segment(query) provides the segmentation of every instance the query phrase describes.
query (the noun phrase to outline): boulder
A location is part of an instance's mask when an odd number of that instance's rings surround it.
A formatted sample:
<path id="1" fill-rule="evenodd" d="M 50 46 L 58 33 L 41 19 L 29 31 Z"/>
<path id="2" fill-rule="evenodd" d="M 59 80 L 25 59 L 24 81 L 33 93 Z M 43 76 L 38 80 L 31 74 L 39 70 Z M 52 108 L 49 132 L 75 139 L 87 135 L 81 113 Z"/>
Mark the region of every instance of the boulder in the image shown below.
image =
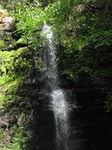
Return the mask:
<path id="1" fill-rule="evenodd" d="M 7 10 L 0 10 L 0 34 L 3 34 L 3 31 L 12 31 L 14 27 L 15 23 L 15 21 L 13 17 L 8 15 L 8 14 Z"/>

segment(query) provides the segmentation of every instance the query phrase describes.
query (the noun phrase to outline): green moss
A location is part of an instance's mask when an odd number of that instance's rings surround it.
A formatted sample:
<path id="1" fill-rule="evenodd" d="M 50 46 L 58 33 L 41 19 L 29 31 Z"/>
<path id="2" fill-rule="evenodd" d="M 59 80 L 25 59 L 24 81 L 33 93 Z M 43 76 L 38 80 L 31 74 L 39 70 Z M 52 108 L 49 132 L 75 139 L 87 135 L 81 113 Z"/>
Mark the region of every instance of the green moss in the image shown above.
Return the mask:
<path id="1" fill-rule="evenodd" d="M 11 100 L 9 101 L 14 101 L 14 100 L 12 96 L 12 95 L 7 94 L 11 92 L 11 91 L 15 92 L 13 91 L 17 92 L 15 91 L 17 90 L 19 85 L 22 81 L 24 78 L 25 77 L 20 77 L 10 82 L 10 76 L 3 76 L 5 77 L 0 77 L 0 81 L 2 81 L 2 83 L 0 85 L 0 108 L 3 108 L 4 99 L 5 101 L 9 99 Z"/>
<path id="2" fill-rule="evenodd" d="M 29 74 L 29 70 L 32 66 L 32 58 L 31 53 L 28 47 L 19 48 L 15 50 L 12 50 L 19 46 L 21 46 L 27 44 L 27 41 L 26 41 L 22 38 L 17 41 L 16 43 L 11 34 L 5 34 L 5 31 L 3 37 L 3 41 L 1 38 L 0 41 L 0 112 L 5 112 L 10 117 L 8 121 L 10 120 L 10 124 L 7 130 L 6 128 L 7 127 L 3 125 L 0 129 L 0 150 L 13 150 L 17 149 L 20 150 L 24 149 L 25 142 L 26 140 L 23 134 L 24 130 L 22 123 L 26 121 L 25 120 L 20 122 L 19 127 L 18 126 L 17 118 L 14 117 L 21 117 L 21 111 L 24 118 L 24 104 L 23 99 L 24 89 L 22 89 L 22 85 L 24 80 L 27 76 Z M 3 18 L 8 15 L 6 10 L 2 11 L 2 13 L 0 9 L 0 14 L 1 24 Z M 21 147 L 20 143 L 21 145 L 22 143 L 22 149 Z"/>
<path id="3" fill-rule="evenodd" d="M 0 145 L 0 150 L 8 150 L 5 148 L 10 146 L 10 140 L 11 138 L 8 132 L 10 131 L 6 130 L 0 129 L 0 142 L 1 140 Z M 7 141 L 7 142 L 6 143 L 6 141 Z"/>
<path id="4" fill-rule="evenodd" d="M 5 45 L 4 41 L 2 40 L 0 40 L 0 52 Z"/>
<path id="5" fill-rule="evenodd" d="M 15 51 L 11 50 L 13 51 L 6 51 L 0 52 L 0 61 L 10 61 L 13 56 L 14 58 Z"/>
<path id="6" fill-rule="evenodd" d="M 12 68 L 15 52 L 13 51 L 7 52 L 9 51 L 3 51 L 5 52 L 0 52 L 0 75 L 3 76 L 7 74 L 7 72 L 8 72 L 13 69 Z M 2 83 L 1 81 L 0 86 Z"/>
<path id="7" fill-rule="evenodd" d="M 25 38 L 21 38 L 15 43 L 20 44 L 27 44 L 27 42 Z"/>
<path id="8" fill-rule="evenodd" d="M 25 147 L 25 138 L 23 135 L 24 129 L 22 123 L 17 128 L 17 123 L 11 115 L 14 116 L 21 116 L 20 111 L 24 111 L 23 108 L 23 104 L 22 95 L 23 90 L 21 87 L 26 76 L 27 76 L 29 68 L 31 68 L 32 63 L 29 56 L 31 54 L 28 48 L 26 47 L 22 48 L 20 48 L 15 51 L 14 50 L 8 51 L 1 51 L 0 54 L 0 111 L 3 110 L 1 111 L 5 110 L 10 116 L 10 120 L 12 121 L 10 130 L 5 130 L 5 127 L 0 129 L 0 140 L 3 141 L 3 147 L 0 142 L 0 149 L 7 150 L 16 150 L 14 149 L 22 150 L 23 148 L 21 149 L 20 143 L 22 143 L 23 146 L 22 147 Z M 8 139 L 7 141 L 7 137 L 10 137 L 9 141 Z M 20 109 L 19 111 L 15 111 L 19 109 Z"/>
<path id="9" fill-rule="evenodd" d="M 28 47 L 23 47 L 18 49 L 17 50 L 17 55 L 23 55 L 27 52 L 29 51 Z"/>
<path id="10" fill-rule="evenodd" d="M 18 89 L 18 88 L 21 84 L 23 80 L 27 75 L 29 69 L 32 66 L 31 61 L 26 59 L 28 52 L 29 54 L 29 49 L 26 47 L 22 48 L 20 48 L 15 51 L 14 50 L 7 52 L 9 51 L 6 51 L 0 52 L 0 84 L 0 108 L 3 108 L 4 101 L 6 102 L 8 101 L 10 103 L 15 101 L 15 97 L 14 95 Z M 11 94 L 12 92 L 13 90 L 13 94 Z"/>
<path id="11" fill-rule="evenodd" d="M 0 145 L 0 150 L 17 150 L 15 149 L 20 150 L 22 150 L 20 144 L 21 141 L 23 145 L 25 142 L 25 137 L 22 136 L 23 130 L 23 128 L 19 127 L 21 128 L 17 128 L 17 127 L 15 124 L 10 130 L 6 129 L 8 130 L 2 129 L 0 129 L 0 134 L 1 132 L 0 137 L 0 142 L 1 140 Z"/>
<path id="12" fill-rule="evenodd" d="M 1 15 L 8 16 L 8 13 L 6 9 L 0 9 L 0 11 Z"/>

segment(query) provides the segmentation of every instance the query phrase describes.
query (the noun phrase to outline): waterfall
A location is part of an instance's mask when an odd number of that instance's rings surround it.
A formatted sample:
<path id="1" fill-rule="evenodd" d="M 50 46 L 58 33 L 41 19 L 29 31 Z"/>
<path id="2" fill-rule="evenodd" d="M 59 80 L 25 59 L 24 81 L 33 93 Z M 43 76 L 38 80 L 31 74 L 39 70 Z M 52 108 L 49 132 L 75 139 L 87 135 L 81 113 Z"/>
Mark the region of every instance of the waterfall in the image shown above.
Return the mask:
<path id="1" fill-rule="evenodd" d="M 43 62 L 45 66 L 45 69 L 43 69 L 43 73 L 46 79 L 45 86 L 45 88 L 48 93 L 50 97 L 50 110 L 51 108 L 54 114 L 56 130 L 56 150 L 68 150 L 68 113 L 68 108 L 67 110 L 68 105 L 66 99 L 65 93 L 64 92 L 59 86 L 59 82 L 57 66 L 56 61 L 56 48 L 54 42 L 53 44 L 54 40 L 53 33 L 50 27 L 45 23 L 44 24 L 42 32 L 42 36 L 43 34 L 45 39 L 44 42 L 45 46 L 42 51 L 41 53 L 43 53 L 41 57 Z"/>

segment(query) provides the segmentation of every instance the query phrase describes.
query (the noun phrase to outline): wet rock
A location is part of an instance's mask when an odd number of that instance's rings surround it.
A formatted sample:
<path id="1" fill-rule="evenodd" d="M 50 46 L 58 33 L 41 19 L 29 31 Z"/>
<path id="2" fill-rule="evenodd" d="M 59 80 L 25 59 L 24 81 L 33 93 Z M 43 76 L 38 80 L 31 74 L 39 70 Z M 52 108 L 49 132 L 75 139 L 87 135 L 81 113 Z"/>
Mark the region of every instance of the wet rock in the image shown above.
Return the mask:
<path id="1" fill-rule="evenodd" d="M 111 150 L 112 148 L 111 140 L 112 136 L 112 130 L 111 125 L 112 127 L 112 121 L 111 119 L 112 115 L 110 111 L 110 113 L 106 113 L 104 101 L 105 99 L 105 95 L 100 93 L 100 92 L 93 89 L 75 89 L 76 98 L 75 103 L 76 107 L 71 110 L 70 117 L 71 127 L 70 140 L 69 144 L 70 150 L 94 150 L 101 150 L 99 149 L 106 150 L 104 149 Z"/>

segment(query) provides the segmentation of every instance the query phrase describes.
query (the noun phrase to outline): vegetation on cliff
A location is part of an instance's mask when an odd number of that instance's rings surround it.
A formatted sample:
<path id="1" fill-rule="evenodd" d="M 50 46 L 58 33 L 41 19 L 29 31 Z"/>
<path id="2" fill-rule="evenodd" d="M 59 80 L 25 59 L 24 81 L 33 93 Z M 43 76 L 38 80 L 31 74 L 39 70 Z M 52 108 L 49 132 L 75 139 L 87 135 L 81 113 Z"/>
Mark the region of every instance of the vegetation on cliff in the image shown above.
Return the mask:
<path id="1" fill-rule="evenodd" d="M 71 5 L 69 0 L 69 2 L 61 1 L 60 7 L 56 7 L 58 8 L 56 9 L 53 8 L 53 11 L 56 10 L 55 15 L 55 21 L 54 23 L 57 30 L 58 38 L 60 39 L 60 43 L 62 47 L 62 49 L 60 52 L 60 58 L 61 70 L 60 72 L 62 76 L 66 76 L 66 78 L 70 80 L 74 83 L 79 85 L 81 87 L 84 83 L 86 87 L 87 86 L 89 86 L 85 84 L 88 82 L 92 83 L 92 87 L 99 89 L 101 92 L 106 93 L 107 97 L 105 100 L 107 111 L 111 110 L 112 104 L 112 88 L 111 84 L 112 68 L 111 64 L 112 62 L 112 53 L 111 49 L 112 43 L 112 26 L 111 28 L 112 20 L 112 15 L 111 10 L 112 2 L 110 1 L 103 1 L 85 2 L 81 1 L 73 2 L 71 0 Z M 48 8 L 48 13 L 49 11 L 49 5 L 46 9 Z M 53 13 L 50 13 L 50 17 L 51 15 Z"/>
<path id="2" fill-rule="evenodd" d="M 8 149 L 15 150 L 15 146 L 19 150 L 22 146 L 22 150 L 26 148 L 25 144 L 26 140 L 24 135 L 29 133 L 24 133 L 24 129 L 23 124 L 26 119 L 26 115 L 21 112 L 27 111 L 24 108 L 26 104 L 23 99 L 25 92 L 23 86 L 24 81 L 29 75 L 34 67 L 34 62 L 33 58 L 35 51 L 37 55 L 37 69 L 43 68 L 39 53 L 43 42 L 40 36 L 43 24 L 44 21 L 48 22 L 51 26 L 55 36 L 56 41 L 53 42 L 60 48 L 56 51 L 59 58 L 59 62 L 58 60 L 60 78 L 64 79 L 74 87 L 91 87 L 99 90 L 106 95 L 105 104 L 106 102 L 106 110 L 110 111 L 112 107 L 112 83 L 111 79 L 112 75 L 112 50 L 111 52 L 112 44 L 112 11 L 111 13 L 112 4 L 111 0 L 106 1 L 104 0 L 96 0 L 92 1 L 80 0 L 73 1 L 73 0 L 42 1 L 40 2 L 37 0 L 16 0 L 13 4 L 14 10 L 10 13 L 16 20 L 15 24 L 15 28 L 2 31 L 0 31 L 0 82 L 0 106 L 1 112 L 7 112 L 11 117 L 3 122 L 0 119 L 0 124 L 2 124 L 1 137 L 1 142 L 0 149 Z M 3 18 L 9 16 L 8 12 L 1 9 L 0 14 L 0 22 L 3 23 Z M 7 121 L 10 121 L 10 127 L 8 127 Z M 21 120 L 22 124 L 18 124 L 18 120 Z M 14 119 L 12 114 L 16 114 Z M 3 128 L 7 129 L 7 127 L 10 131 Z"/>
<path id="3" fill-rule="evenodd" d="M 61 50 L 58 51 L 60 60 L 59 63 L 61 68 L 60 73 L 61 77 L 65 77 L 69 80 L 73 82 L 74 86 L 81 83 L 86 86 L 89 86 L 89 82 L 94 88 L 100 89 L 99 90 L 107 95 L 107 97 L 105 100 L 107 111 L 111 110 L 112 104 L 112 88 L 111 84 L 112 68 L 111 64 L 112 60 L 112 54 L 111 50 L 112 42 L 112 26 L 111 28 L 112 20 L 112 16 L 111 9 L 112 3 L 110 0 L 106 1 L 95 0 L 90 2 L 81 0 L 73 1 L 61 0 L 63 1 L 44 1 L 40 3 L 37 1 L 26 1 L 22 1 L 19 5 L 15 5 L 15 9 L 14 13 L 13 13 L 17 21 L 16 28 L 17 26 L 17 33 L 21 34 L 26 39 L 28 44 L 36 50 L 37 48 L 41 47 L 42 41 L 40 37 L 40 32 L 42 25 L 45 20 L 51 25 L 54 32 L 57 40 L 57 44 L 61 45 Z M 42 6 L 44 6 L 44 11 L 42 7 Z M 88 81 L 88 85 L 86 84 Z"/>
<path id="4" fill-rule="evenodd" d="M 19 39 L 19 36 L 14 36 L 14 28 L 12 29 L 14 26 L 14 22 L 13 19 L 5 9 L 4 11 L 1 7 L 0 12 L 0 17 L 1 21 L 0 26 L 0 149 L 3 150 L 7 149 L 8 150 L 14 150 L 16 149 L 21 150 L 20 143 L 23 143 L 23 148 L 24 146 L 25 138 L 23 135 L 23 129 L 22 122 L 26 119 L 21 119 L 23 112 L 21 111 L 23 108 L 23 101 L 22 96 L 24 92 L 22 87 L 24 79 L 27 77 L 32 67 L 32 52 L 30 48 L 30 51 L 25 42 L 17 39 Z M 18 118 L 20 118 L 20 120 L 18 123 Z"/>

